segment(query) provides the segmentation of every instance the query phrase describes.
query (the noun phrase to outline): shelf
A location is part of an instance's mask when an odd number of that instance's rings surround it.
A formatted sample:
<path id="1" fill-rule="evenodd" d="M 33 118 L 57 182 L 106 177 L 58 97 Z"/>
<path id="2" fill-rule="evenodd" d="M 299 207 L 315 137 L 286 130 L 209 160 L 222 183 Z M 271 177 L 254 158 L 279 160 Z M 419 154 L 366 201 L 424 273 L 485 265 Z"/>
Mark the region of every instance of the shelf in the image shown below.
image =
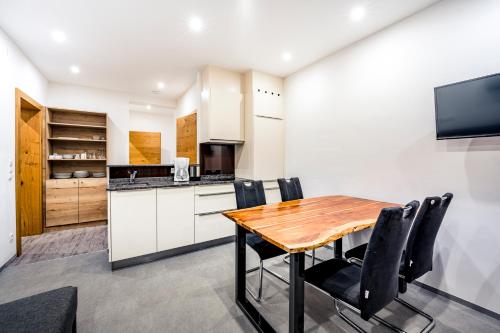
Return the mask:
<path id="1" fill-rule="evenodd" d="M 58 138 L 48 138 L 49 141 L 53 141 L 70 142 L 102 142 L 102 143 L 106 142 L 106 140 L 102 140 L 84 139 L 80 139 Z"/>
<path id="2" fill-rule="evenodd" d="M 107 159 L 50 159 L 49 157 L 48 161 L 57 161 L 74 162 L 85 162 L 89 161 L 90 162 L 107 161 Z"/>
<path id="3" fill-rule="evenodd" d="M 63 127 L 79 128 L 98 129 L 106 129 L 106 126 L 104 125 L 94 125 L 78 124 L 66 123 L 48 122 L 48 125 L 52 126 Z"/>

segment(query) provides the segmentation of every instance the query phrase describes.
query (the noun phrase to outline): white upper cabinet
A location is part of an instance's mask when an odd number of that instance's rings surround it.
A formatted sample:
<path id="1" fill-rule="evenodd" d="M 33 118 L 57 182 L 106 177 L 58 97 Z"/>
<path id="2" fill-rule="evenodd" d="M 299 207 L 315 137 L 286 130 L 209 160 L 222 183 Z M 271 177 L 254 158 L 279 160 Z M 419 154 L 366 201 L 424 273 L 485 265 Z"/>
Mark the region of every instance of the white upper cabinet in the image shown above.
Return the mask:
<path id="1" fill-rule="evenodd" d="M 242 91 L 242 74 L 224 69 L 211 66 L 207 66 L 203 71 L 201 76 L 202 86 L 201 106 L 200 115 L 200 142 L 218 142 L 241 143 L 245 140 L 244 113 L 244 107 Z"/>
<path id="2" fill-rule="evenodd" d="M 242 93 L 213 89 L 210 90 L 208 111 L 209 117 L 209 140 L 234 141 L 244 141 L 244 120 L 243 97 Z"/>
<path id="3" fill-rule="evenodd" d="M 253 92 L 253 109 L 254 115 L 280 119 L 284 119 L 283 97 L 281 93 L 269 90 L 264 90 L 259 88 L 259 89 Z"/>

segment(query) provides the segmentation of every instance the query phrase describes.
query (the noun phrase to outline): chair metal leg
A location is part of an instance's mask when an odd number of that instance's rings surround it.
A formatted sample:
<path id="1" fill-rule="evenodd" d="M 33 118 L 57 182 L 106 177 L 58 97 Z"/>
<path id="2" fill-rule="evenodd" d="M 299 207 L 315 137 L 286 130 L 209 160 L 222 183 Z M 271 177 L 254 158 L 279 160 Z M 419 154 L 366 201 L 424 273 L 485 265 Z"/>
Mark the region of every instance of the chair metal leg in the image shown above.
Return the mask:
<path id="1" fill-rule="evenodd" d="M 366 333 L 366 331 L 359 326 L 353 321 L 342 313 L 339 307 L 338 301 L 335 298 L 334 300 L 334 304 L 337 312 L 341 318 L 342 319 L 358 332 L 362 333 Z"/>
<path id="2" fill-rule="evenodd" d="M 260 302 L 262 298 L 263 276 L 264 271 L 265 271 L 270 274 L 287 284 L 289 284 L 289 280 L 282 276 L 270 270 L 265 267 L 264 266 L 263 260 L 260 260 L 260 262 L 259 266 L 246 270 L 246 274 L 259 270 L 259 285 L 257 293 L 257 296 L 254 292 L 253 293 L 247 285 L 246 289 L 252 297 L 256 302 Z"/>
<path id="3" fill-rule="evenodd" d="M 359 314 L 360 314 L 360 310 L 354 307 L 349 304 L 342 301 L 334 298 L 335 306 L 338 313 L 341 318 L 348 323 L 351 327 L 355 328 L 358 332 L 367 332 L 364 330 L 341 312 L 338 306 L 339 303 L 351 310 Z M 405 331 L 395 326 L 381 318 L 373 314 L 372 318 L 381 324 L 394 331 L 400 333 L 406 333 Z"/>
<path id="4" fill-rule="evenodd" d="M 256 302 L 260 302 L 262 297 L 262 291 L 263 275 L 263 271 L 264 269 L 262 260 L 260 260 L 260 262 L 259 267 L 247 270 L 247 273 L 252 272 L 256 270 L 259 270 L 259 285 L 257 293 L 257 295 L 254 294 L 248 286 L 247 285 L 246 289 L 252 297 Z"/>
<path id="5" fill-rule="evenodd" d="M 427 319 L 428 321 L 429 319 L 429 324 L 420 332 L 422 333 L 426 333 L 431 331 L 435 326 L 435 321 L 433 317 L 419 309 L 412 305 L 397 297 L 395 301 L 408 308 L 421 315 Z"/>

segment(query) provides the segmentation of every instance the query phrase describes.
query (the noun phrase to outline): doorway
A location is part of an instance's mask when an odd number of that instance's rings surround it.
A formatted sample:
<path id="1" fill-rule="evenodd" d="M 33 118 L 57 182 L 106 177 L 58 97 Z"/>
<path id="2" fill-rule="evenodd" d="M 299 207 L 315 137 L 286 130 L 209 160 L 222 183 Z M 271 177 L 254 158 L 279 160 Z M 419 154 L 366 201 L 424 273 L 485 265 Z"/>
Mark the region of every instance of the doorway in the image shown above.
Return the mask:
<path id="1" fill-rule="evenodd" d="M 42 204 L 43 188 L 43 164 L 42 160 L 43 152 L 43 139 L 44 107 L 17 88 L 15 94 L 16 132 L 15 144 L 16 162 L 16 241 L 17 256 L 22 255 L 22 246 L 21 237 L 37 235 L 43 233 L 43 208 Z"/>

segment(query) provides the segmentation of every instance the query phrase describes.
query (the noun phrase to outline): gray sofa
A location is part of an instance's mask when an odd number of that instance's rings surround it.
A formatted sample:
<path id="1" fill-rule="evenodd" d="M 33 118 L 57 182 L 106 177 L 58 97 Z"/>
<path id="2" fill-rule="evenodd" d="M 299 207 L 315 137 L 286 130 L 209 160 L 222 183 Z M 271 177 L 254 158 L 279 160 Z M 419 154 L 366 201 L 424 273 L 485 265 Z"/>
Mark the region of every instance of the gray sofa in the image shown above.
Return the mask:
<path id="1" fill-rule="evenodd" d="M 16 333 L 20 332 L 27 333 L 35 332 L 54 333 L 76 332 L 77 291 L 77 287 L 64 287 L 57 289 L 31 296 L 0 305 L 0 331 L 3 333 Z"/>

